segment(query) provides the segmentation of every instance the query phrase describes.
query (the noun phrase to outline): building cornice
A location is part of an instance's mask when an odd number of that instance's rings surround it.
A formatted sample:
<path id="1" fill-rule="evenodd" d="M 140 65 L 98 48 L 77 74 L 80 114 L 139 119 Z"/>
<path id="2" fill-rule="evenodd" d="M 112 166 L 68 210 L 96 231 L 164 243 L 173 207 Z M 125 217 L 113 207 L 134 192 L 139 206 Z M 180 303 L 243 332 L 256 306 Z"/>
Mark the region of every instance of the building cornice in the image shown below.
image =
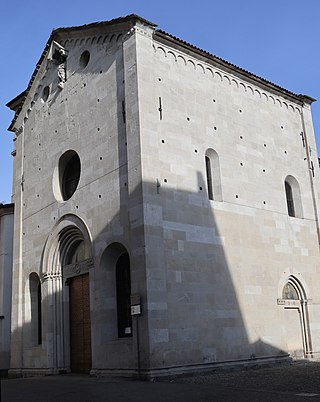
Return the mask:
<path id="1" fill-rule="evenodd" d="M 154 40 L 155 40 L 165 45 L 170 46 L 189 55 L 197 58 L 203 61 L 213 65 L 225 71 L 233 74 L 240 78 L 244 79 L 273 93 L 278 94 L 297 103 L 301 106 L 305 103 L 311 104 L 313 102 L 317 100 L 306 95 L 297 94 L 254 74 L 204 50 L 161 30 L 154 30 Z"/>

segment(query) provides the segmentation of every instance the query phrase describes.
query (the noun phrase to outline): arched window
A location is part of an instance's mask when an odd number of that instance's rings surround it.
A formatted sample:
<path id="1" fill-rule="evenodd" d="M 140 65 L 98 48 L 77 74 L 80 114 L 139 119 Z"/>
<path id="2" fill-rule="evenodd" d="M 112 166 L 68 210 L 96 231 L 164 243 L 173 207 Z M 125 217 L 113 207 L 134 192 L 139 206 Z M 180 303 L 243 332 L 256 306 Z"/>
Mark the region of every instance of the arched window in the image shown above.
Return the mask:
<path id="1" fill-rule="evenodd" d="M 298 182 L 293 176 L 287 176 L 285 180 L 285 190 L 287 206 L 288 215 L 293 217 L 297 217 L 301 218 L 303 217 L 300 190 Z"/>
<path id="2" fill-rule="evenodd" d="M 208 198 L 211 200 L 222 201 L 221 177 L 220 176 L 220 167 L 218 154 L 212 149 L 207 149 L 205 154 L 205 158 L 206 176 L 207 180 Z"/>
<path id="3" fill-rule="evenodd" d="M 31 339 L 33 344 L 42 344 L 42 312 L 41 305 L 42 301 L 41 284 L 39 277 L 36 273 L 31 273 L 29 277 L 30 300 L 31 314 Z"/>
<path id="4" fill-rule="evenodd" d="M 209 157 L 207 156 L 205 156 L 206 172 L 207 182 L 208 194 L 208 198 L 211 200 L 213 200 L 213 189 L 211 169 L 211 162 Z"/>
<path id="5" fill-rule="evenodd" d="M 128 253 L 123 253 L 118 259 L 116 265 L 116 280 L 117 302 L 117 309 L 118 331 L 118 337 L 132 337 L 132 327 L 131 306 L 130 299 L 131 291 L 130 268 L 130 262 Z"/>

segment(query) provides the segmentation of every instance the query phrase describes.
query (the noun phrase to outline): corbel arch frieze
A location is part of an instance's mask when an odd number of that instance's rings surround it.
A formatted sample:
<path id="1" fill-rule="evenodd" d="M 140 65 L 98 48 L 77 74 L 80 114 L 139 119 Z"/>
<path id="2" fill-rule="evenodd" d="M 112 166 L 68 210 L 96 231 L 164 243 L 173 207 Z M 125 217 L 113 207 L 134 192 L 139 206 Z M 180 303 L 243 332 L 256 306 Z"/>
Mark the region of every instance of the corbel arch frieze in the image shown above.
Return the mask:
<path id="1" fill-rule="evenodd" d="M 56 71 L 57 77 L 58 87 L 61 91 L 64 87 L 67 77 L 66 61 L 70 50 L 76 47 L 85 46 L 95 44 L 104 45 L 108 47 L 112 47 L 121 44 L 126 38 L 123 32 L 118 32 L 111 35 L 90 36 L 82 38 L 74 38 L 63 40 L 59 43 L 57 41 L 53 41 L 46 51 L 45 55 L 46 61 L 42 66 L 38 68 L 37 75 L 40 74 L 40 78 L 39 83 L 31 96 L 30 95 L 30 91 L 25 103 L 24 108 L 26 111 L 22 116 L 23 123 L 26 123 L 37 101 L 39 100 L 41 92 L 45 86 L 50 85 L 48 78 L 52 73 L 52 71 Z"/>
<path id="2" fill-rule="evenodd" d="M 218 78 L 222 82 L 226 81 L 230 84 L 233 83 L 235 88 L 243 90 L 253 96 L 255 96 L 262 100 L 271 100 L 273 104 L 279 107 L 285 106 L 284 109 L 294 113 L 298 111 L 299 114 L 301 110 L 297 106 L 290 104 L 279 97 L 274 97 L 274 95 L 268 94 L 253 86 L 244 83 L 232 76 L 212 67 L 212 66 L 205 63 L 201 63 L 197 60 L 186 57 L 178 51 L 169 48 L 164 45 L 160 45 L 155 42 L 153 44 L 154 53 L 158 54 L 161 57 L 163 57 L 170 62 L 173 62 L 177 65 L 184 67 L 189 66 L 190 71 L 200 72 L 215 79 Z M 190 68 L 192 65 L 195 68 Z"/>

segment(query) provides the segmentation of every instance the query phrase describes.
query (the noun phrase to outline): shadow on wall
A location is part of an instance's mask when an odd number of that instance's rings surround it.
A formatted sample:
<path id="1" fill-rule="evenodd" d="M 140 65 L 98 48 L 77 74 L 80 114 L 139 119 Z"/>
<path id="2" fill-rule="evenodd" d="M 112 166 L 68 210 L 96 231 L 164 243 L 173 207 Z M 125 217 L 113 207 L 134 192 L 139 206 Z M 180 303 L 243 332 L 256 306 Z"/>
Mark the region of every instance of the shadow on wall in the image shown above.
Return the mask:
<path id="1" fill-rule="evenodd" d="M 140 182 L 140 167 L 126 158 L 130 148 L 139 143 L 138 138 L 128 138 L 125 111 L 123 107 L 124 91 L 124 77 L 122 54 L 113 59 L 102 70 L 108 73 L 111 67 L 116 71 L 115 97 L 117 108 L 107 96 L 95 99 L 86 108 L 86 118 L 93 119 L 92 110 L 103 110 L 114 111 L 117 129 L 118 177 L 109 179 L 114 181 L 113 201 L 117 203 L 117 213 L 107 197 L 101 197 L 97 209 L 106 223 L 104 228 L 93 240 L 90 233 L 95 231 L 84 219 L 73 214 L 64 215 L 48 234 L 50 239 L 44 247 L 43 257 L 38 273 L 25 279 L 24 326 L 13 331 L 12 344 L 11 375 L 42 373 L 56 373 L 68 371 L 123 375 L 136 375 L 139 366 L 144 377 L 208 368 L 220 365 L 268 361 L 287 357 L 286 332 L 283 327 L 283 316 L 275 302 L 278 297 L 276 284 L 270 297 L 244 295 L 246 258 L 241 246 L 249 238 L 244 228 L 237 227 L 237 215 L 224 211 L 220 206 L 224 203 L 208 200 L 207 183 L 201 172 L 195 172 L 194 187 L 201 190 L 196 192 L 173 189 L 168 182 L 160 184 L 156 178 L 151 182 Z M 124 266 L 130 273 L 130 293 L 142 295 L 142 316 L 121 320 L 126 315 L 118 305 L 129 305 L 128 286 L 119 299 L 119 293 L 128 279 L 128 274 L 116 274 Z M 305 350 L 306 331 L 303 331 L 297 314 L 291 350 Z M 85 92 L 84 84 L 89 74 L 98 75 L 100 71 L 91 70 L 89 65 L 83 67 L 83 80 L 72 90 Z M 97 203 L 96 194 L 84 187 L 72 196 L 76 199 L 79 191 L 87 191 L 86 198 L 96 196 L 86 204 L 93 206 Z M 49 102 L 53 108 L 61 90 L 56 88 Z M 213 154 L 208 154 L 204 162 L 204 172 L 209 169 L 206 165 Z M 38 289 L 36 274 L 41 278 L 41 294 Z M 230 214 L 230 227 L 225 226 L 226 214 Z M 82 161 L 82 171 L 92 167 L 84 165 L 92 161 Z M 125 264 L 118 263 L 128 254 L 129 262 Z M 211 192 L 220 184 L 213 181 Z M 235 248 L 226 245 L 231 238 Z M 104 164 L 112 159 L 105 155 Z M 80 101 L 85 103 L 88 99 L 84 95 Z M 223 198 L 220 185 L 219 202 Z M 80 212 L 84 207 L 78 202 Z"/>
<path id="2" fill-rule="evenodd" d="M 36 274 L 31 274 L 26 285 L 25 320 L 21 338 L 24 351 L 20 367 L 12 363 L 11 374 L 21 374 L 21 367 L 24 375 L 43 372 L 52 374 L 67 371 L 132 375 L 137 372 L 138 356 L 142 376 L 149 377 L 177 372 L 209 368 L 220 364 L 253 363 L 288 357 L 286 352 L 261 339 L 273 333 L 277 343 L 284 341 L 280 326 L 281 317 L 276 301 L 277 295 L 275 290 L 272 307 L 264 313 L 267 317 L 274 314 L 274 321 L 264 322 L 259 305 L 259 298 L 246 300 L 242 293 L 245 272 L 239 272 L 239 266 L 229 266 L 223 239 L 220 235 L 215 215 L 222 212 L 214 209 L 214 202 L 209 201 L 205 191 L 196 193 L 171 189 L 168 185 L 160 187 L 155 183 L 144 183 L 133 190 L 119 189 L 119 213 L 110 219 L 104 230 L 91 243 L 89 232 L 82 220 L 74 215 L 62 217 L 50 234 L 51 240 L 47 243 L 44 254 L 40 294 Z M 116 295 L 126 279 L 119 279 L 117 272 L 119 259 L 127 253 L 130 259 L 131 294 L 141 294 L 142 302 L 142 313 L 139 317 L 139 339 L 137 344 L 137 318 L 133 317 L 133 323 L 127 322 L 123 333 L 119 333 L 119 300 Z M 148 199 L 148 204 L 139 213 L 130 211 L 130 200 L 141 200 L 141 186 Z M 199 187 L 206 188 L 203 176 L 199 173 L 197 179 Z M 256 340 L 250 343 L 248 331 L 256 333 Z M 130 298 L 126 294 L 124 298 L 130 303 Z M 226 233 L 226 240 L 233 233 Z M 238 284 L 233 284 L 236 276 Z M 265 327 L 259 332 L 263 322 Z"/>

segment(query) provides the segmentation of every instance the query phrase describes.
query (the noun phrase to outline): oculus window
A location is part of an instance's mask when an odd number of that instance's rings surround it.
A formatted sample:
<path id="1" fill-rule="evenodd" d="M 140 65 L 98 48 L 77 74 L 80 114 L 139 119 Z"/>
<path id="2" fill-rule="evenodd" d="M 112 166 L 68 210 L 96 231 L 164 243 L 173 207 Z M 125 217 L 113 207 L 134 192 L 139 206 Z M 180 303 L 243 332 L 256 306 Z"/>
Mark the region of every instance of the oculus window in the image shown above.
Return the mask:
<path id="1" fill-rule="evenodd" d="M 71 198 L 77 189 L 79 183 L 81 171 L 81 164 L 79 156 L 75 151 L 69 150 L 62 155 L 59 159 L 58 165 L 55 169 L 53 176 L 53 191 L 56 199 L 61 202 L 65 201 Z"/>

